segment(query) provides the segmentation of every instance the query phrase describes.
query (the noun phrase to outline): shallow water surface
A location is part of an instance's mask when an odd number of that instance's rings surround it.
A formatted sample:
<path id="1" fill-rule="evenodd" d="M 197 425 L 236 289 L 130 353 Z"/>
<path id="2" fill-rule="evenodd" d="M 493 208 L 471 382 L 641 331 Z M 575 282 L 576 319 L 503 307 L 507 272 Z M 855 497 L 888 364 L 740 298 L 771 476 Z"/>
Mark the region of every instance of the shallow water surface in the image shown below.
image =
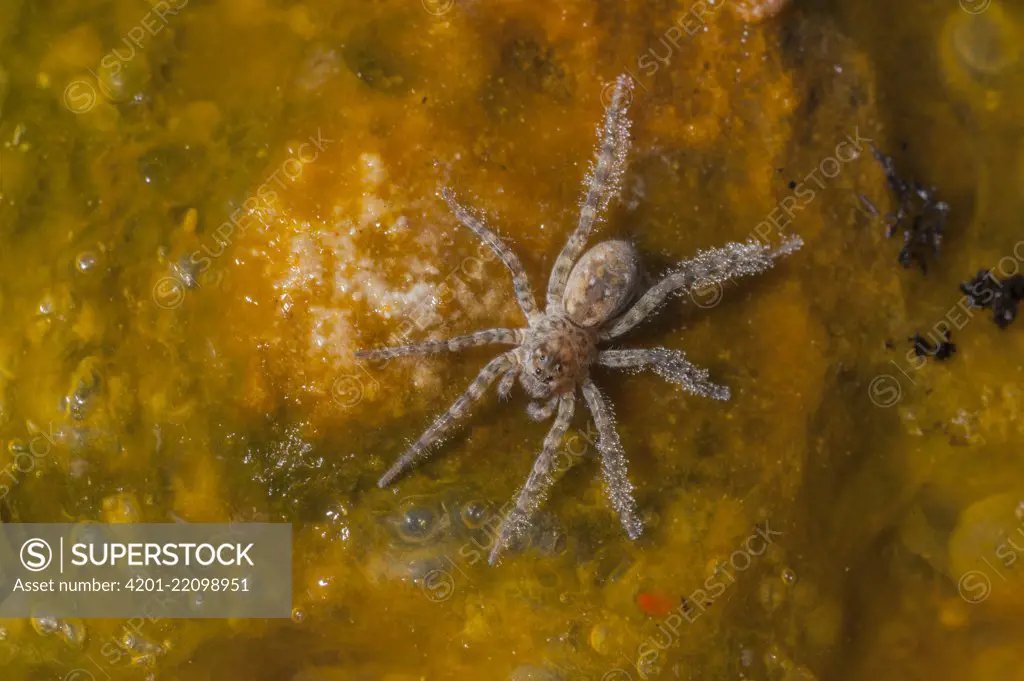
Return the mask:
<path id="1" fill-rule="evenodd" d="M 1007 281 L 1022 268 L 1024 5 L 999 0 L 792 0 L 778 15 L 747 23 L 766 2 L 381 0 L 376 2 L 209 0 L 38 2 L 0 0 L 0 426 L 4 522 L 293 522 L 294 613 L 290 620 L 65 621 L 56 631 L 30 619 L 0 621 L 2 676 L 11 679 L 233 679 L 305 681 L 732 679 L 749 681 L 955 679 L 1024 679 L 1024 462 L 1023 321 L 1001 330 L 958 289 L 981 269 Z M 724 242 L 800 234 L 806 246 L 765 274 L 675 300 L 622 340 L 622 346 L 679 348 L 733 392 L 728 403 L 691 397 L 652 375 L 594 371 L 614 408 L 647 532 L 631 543 L 603 498 L 592 425 L 580 408 L 558 460 L 565 472 L 528 538 L 493 569 L 485 561 L 502 508 L 526 477 L 548 426 L 528 420 L 520 390 L 506 404 L 489 397 L 431 459 L 385 491 L 375 480 L 495 353 L 486 348 L 427 358 L 360 363 L 355 349 L 521 324 L 507 272 L 448 212 L 437 191 L 445 185 L 483 213 L 520 255 L 538 291 L 571 228 L 609 89 L 620 72 L 633 77 L 632 144 L 623 190 L 594 236 L 635 242 L 651 283 L 671 264 Z M 885 215 L 899 207 L 871 145 L 893 158 L 899 175 L 931 188 L 951 207 L 939 253 L 926 252 L 926 268 L 900 266 L 901 229 L 887 240 Z M 913 334 L 940 343 L 946 329 L 957 349 L 947 359 L 914 354 Z M 24 450 L 42 432 L 54 443 L 27 465 Z"/>

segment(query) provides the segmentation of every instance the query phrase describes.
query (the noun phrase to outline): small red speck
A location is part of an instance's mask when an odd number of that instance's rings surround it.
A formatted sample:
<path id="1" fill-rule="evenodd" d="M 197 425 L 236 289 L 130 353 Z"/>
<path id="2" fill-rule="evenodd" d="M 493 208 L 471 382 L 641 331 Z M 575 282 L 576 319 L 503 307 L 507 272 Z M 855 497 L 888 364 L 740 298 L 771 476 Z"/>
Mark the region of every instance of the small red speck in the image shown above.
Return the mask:
<path id="1" fill-rule="evenodd" d="M 657 617 L 665 617 L 671 612 L 674 606 L 672 600 L 665 596 L 660 594 L 649 592 L 642 592 L 637 595 L 637 604 L 644 613 L 650 616 Z"/>

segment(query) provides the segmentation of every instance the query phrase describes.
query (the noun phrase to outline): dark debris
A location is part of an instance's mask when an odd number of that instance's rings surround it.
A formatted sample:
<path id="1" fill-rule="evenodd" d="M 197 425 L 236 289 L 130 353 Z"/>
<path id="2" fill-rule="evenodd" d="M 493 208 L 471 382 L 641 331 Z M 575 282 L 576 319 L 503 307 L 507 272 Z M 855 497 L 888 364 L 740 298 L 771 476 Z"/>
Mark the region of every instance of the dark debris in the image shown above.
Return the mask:
<path id="1" fill-rule="evenodd" d="M 940 362 L 949 358 L 956 352 L 956 345 L 951 342 L 950 331 L 945 331 L 941 342 L 936 342 L 926 339 L 916 332 L 913 336 L 907 339 L 913 343 L 915 354 L 919 357 L 926 356 L 931 356 Z"/>
<path id="2" fill-rule="evenodd" d="M 927 272 L 927 256 L 938 254 L 950 207 L 946 202 L 936 200 L 936 188 L 926 187 L 913 180 L 907 181 L 897 176 L 893 159 L 883 154 L 872 144 L 872 152 L 884 170 L 890 189 L 895 193 L 898 204 L 897 212 L 887 214 L 886 237 L 890 238 L 900 228 L 903 233 L 903 246 L 897 259 L 906 269 L 913 262 L 917 262 L 923 274 Z"/>
<path id="3" fill-rule="evenodd" d="M 1000 329 L 1005 329 L 1016 319 L 1018 302 L 1024 297 L 1024 275 L 1018 274 L 1002 280 L 998 279 L 991 270 L 980 270 L 972 280 L 960 284 L 960 290 L 967 296 L 970 307 L 993 309 L 993 320 Z"/>

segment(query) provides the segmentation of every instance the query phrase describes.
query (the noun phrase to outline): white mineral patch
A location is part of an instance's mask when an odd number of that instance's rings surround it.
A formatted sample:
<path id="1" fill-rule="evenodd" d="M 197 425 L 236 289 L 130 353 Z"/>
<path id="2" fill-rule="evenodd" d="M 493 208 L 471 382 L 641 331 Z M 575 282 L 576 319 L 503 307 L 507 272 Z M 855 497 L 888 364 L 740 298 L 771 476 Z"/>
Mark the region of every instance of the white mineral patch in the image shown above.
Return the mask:
<path id="1" fill-rule="evenodd" d="M 381 158 L 376 154 L 364 153 L 360 155 L 360 162 L 363 169 L 363 181 L 364 185 L 375 188 L 381 185 L 387 177 L 387 172 L 383 165 Z"/>
<path id="2" fill-rule="evenodd" d="M 311 343 L 314 350 L 319 354 L 325 352 L 330 355 L 335 348 L 347 348 L 351 346 L 353 337 L 353 330 L 351 324 L 351 311 L 332 307 L 313 306 L 309 308 L 309 313 L 312 320 L 311 333 Z"/>
<path id="3" fill-rule="evenodd" d="M 298 290 L 305 290 L 324 283 L 324 265 L 320 247 L 309 234 L 304 233 L 297 235 L 291 239 L 288 260 L 288 268 L 283 279 L 275 283 L 275 288 L 287 292 Z M 310 228 L 309 223 L 303 223 L 302 227 L 306 230 Z"/>
<path id="4" fill-rule="evenodd" d="M 473 237 L 455 227 L 434 226 L 425 214 L 410 219 L 395 210 L 418 201 L 419 197 L 403 197 L 398 187 L 387 182 L 387 170 L 378 154 L 364 153 L 359 156 L 362 192 L 358 198 L 333 207 L 330 223 L 289 222 L 285 216 L 274 216 L 282 234 L 291 234 L 286 265 L 275 282 L 281 314 L 305 307 L 311 319 L 310 353 L 334 365 L 352 365 L 353 352 L 368 341 L 359 332 L 359 326 L 378 327 L 371 315 L 386 322 L 393 338 L 376 340 L 382 343 L 411 343 L 472 331 L 478 326 L 497 326 L 497 313 L 512 299 L 511 288 L 499 263 L 483 263 Z M 422 389 L 435 389 L 438 380 L 430 362 L 410 362 L 413 384 Z M 371 250 L 363 243 L 382 234 L 390 235 L 392 245 L 383 250 Z M 454 240 L 465 242 L 457 249 L 466 256 L 454 261 L 444 257 Z M 488 279 L 504 277 L 498 285 Z M 466 325 L 466 318 L 478 323 Z"/>
<path id="5" fill-rule="evenodd" d="M 385 201 L 375 196 L 365 194 L 362 198 L 362 210 L 360 218 L 360 224 L 379 226 L 379 222 L 383 216 L 390 212 L 391 206 Z"/>
<path id="6" fill-rule="evenodd" d="M 417 361 L 412 371 L 412 384 L 416 390 L 425 393 L 437 394 L 443 387 L 440 378 L 435 370 L 433 370 L 431 365 L 424 361 Z"/>
<path id="7" fill-rule="evenodd" d="M 392 319 L 396 313 L 409 310 L 429 300 L 434 287 L 428 280 L 435 277 L 437 269 L 415 256 L 407 256 L 401 259 L 402 269 L 408 273 L 409 285 L 403 288 L 390 287 L 383 275 L 384 271 L 380 263 L 358 248 L 354 239 L 346 229 L 335 230 L 321 230 L 317 237 L 322 246 L 334 259 L 333 284 L 335 300 L 341 304 L 351 301 L 367 302 L 378 315 L 385 319 Z"/>

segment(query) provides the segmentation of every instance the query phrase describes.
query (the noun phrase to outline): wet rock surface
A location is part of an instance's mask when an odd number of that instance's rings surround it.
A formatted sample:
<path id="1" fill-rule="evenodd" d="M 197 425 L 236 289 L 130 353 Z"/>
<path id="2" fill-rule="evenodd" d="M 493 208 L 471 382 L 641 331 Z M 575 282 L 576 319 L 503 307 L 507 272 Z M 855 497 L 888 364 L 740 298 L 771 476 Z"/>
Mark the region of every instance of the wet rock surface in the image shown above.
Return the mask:
<path id="1" fill-rule="evenodd" d="M 1020 213 L 1011 202 L 1024 161 L 1002 137 L 1020 123 L 1019 9 L 1006 3 L 973 15 L 955 3 L 746 3 L 742 14 L 645 3 L 276 3 L 248 0 L 188 4 L 117 69 L 99 66 L 150 8 L 119 0 L 106 9 L 11 2 L 10 23 L 0 22 L 0 314 L 2 521 L 293 522 L 294 616 L 284 621 L 161 620 L 136 631 L 123 621 L 11 620 L 0 628 L 0 662 L 10 678 L 62 678 L 81 668 L 96 678 L 307 680 L 731 678 L 891 680 L 1012 678 L 1020 644 L 1019 517 L 1024 395 L 1017 369 L 1024 343 L 1017 324 L 989 324 L 1014 317 Z M 635 337 L 641 345 L 682 348 L 734 394 L 727 404 L 682 396 L 655 376 L 601 375 L 613 401 L 648 533 L 635 543 L 625 539 L 600 491 L 600 460 L 590 424 L 576 420 L 558 457 L 565 474 L 538 530 L 496 569 L 485 567 L 492 525 L 529 470 L 545 427 L 526 418 L 522 396 L 484 401 L 471 423 L 392 492 L 374 486 L 390 459 L 463 389 L 487 359 L 479 353 L 366 365 L 351 355 L 358 346 L 430 340 L 519 321 L 503 267 L 452 220 L 436 191 L 452 185 L 516 246 L 537 290 L 572 225 L 606 85 L 622 71 L 634 77 L 634 146 L 622 192 L 596 236 L 631 240 L 652 280 L 695 250 L 731 241 L 801 235 L 805 249 L 769 276 L 671 301 Z M 951 207 L 946 224 L 907 217 L 898 228 L 911 272 L 900 268 L 879 219 L 932 187 Z M 948 339 L 957 354 L 937 362 L 902 340 L 916 329 L 931 351 Z M 898 157 L 898 187 L 871 155 L 868 141 Z M 994 273 L 969 282 L 963 309 L 952 296 L 966 272 Z"/>

